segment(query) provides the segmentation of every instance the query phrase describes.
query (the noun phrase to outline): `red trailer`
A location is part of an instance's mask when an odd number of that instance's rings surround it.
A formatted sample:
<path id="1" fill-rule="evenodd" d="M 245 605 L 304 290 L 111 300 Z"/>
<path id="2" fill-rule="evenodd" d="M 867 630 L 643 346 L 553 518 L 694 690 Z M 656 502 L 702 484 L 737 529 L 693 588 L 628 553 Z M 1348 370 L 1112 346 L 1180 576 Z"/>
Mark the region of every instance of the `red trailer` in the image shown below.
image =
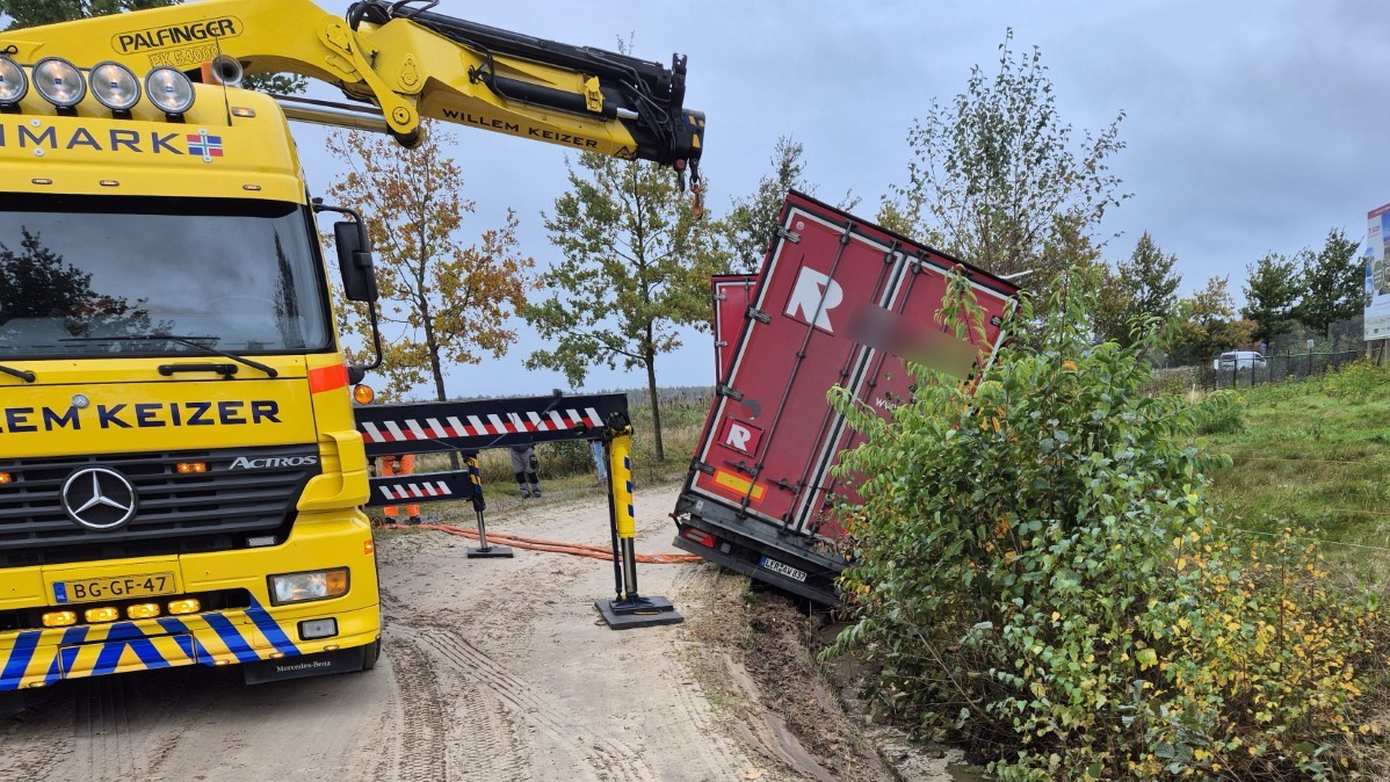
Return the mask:
<path id="1" fill-rule="evenodd" d="M 910 397 L 912 380 L 899 353 L 906 351 L 920 361 L 924 350 L 968 356 L 961 372 L 973 371 L 969 356 L 991 357 L 1003 337 L 1001 326 L 1018 290 L 1013 284 L 794 191 L 783 205 L 780 229 L 741 315 L 720 308 L 733 297 L 716 301 L 716 321 L 742 317 L 730 367 L 721 369 L 714 401 L 676 509 L 678 547 L 818 602 L 835 603 L 834 579 L 845 565 L 844 532 L 833 512 L 836 496 L 854 501 L 854 481 L 838 481 L 828 473 L 843 449 L 856 445 L 859 437 L 827 403 L 827 391 L 836 384 L 853 390 L 854 396 L 886 416 L 895 401 Z M 985 312 L 986 334 L 982 344 L 965 346 L 952 339 L 935 320 L 945 288 L 947 270 L 962 268 Z"/>
<path id="2" fill-rule="evenodd" d="M 723 383 L 733 363 L 734 353 L 747 309 L 752 300 L 758 274 L 725 274 L 712 276 L 713 314 L 712 330 L 715 350 L 716 383 Z"/>

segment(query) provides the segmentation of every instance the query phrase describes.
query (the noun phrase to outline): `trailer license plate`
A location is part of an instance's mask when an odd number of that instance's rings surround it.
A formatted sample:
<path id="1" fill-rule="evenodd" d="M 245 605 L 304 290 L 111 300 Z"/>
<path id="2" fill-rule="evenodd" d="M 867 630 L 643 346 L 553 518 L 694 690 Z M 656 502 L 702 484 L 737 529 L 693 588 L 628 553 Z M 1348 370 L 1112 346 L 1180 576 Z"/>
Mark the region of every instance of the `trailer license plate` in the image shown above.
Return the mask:
<path id="1" fill-rule="evenodd" d="M 765 556 L 760 559 L 759 565 L 763 568 L 803 583 L 807 580 L 807 576 L 806 572 L 771 558 Z"/>
<path id="2" fill-rule="evenodd" d="M 174 594 L 176 590 L 173 573 L 157 573 L 114 577 L 83 579 L 55 582 L 53 588 L 55 602 L 59 604 L 89 602 Z"/>

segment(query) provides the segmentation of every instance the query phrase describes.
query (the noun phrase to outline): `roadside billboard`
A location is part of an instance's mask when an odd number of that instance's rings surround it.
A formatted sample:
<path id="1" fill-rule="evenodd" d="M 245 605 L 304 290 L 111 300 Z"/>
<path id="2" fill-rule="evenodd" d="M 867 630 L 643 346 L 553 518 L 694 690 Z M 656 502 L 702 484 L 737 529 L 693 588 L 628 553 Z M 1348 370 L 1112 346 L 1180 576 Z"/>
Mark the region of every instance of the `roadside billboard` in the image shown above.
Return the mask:
<path id="1" fill-rule="evenodd" d="M 1368 225 L 1365 256 L 1365 282 L 1367 301 L 1364 313 L 1364 337 L 1365 341 L 1390 339 L 1390 259 L 1387 244 L 1390 240 L 1390 203 L 1368 212 Z"/>

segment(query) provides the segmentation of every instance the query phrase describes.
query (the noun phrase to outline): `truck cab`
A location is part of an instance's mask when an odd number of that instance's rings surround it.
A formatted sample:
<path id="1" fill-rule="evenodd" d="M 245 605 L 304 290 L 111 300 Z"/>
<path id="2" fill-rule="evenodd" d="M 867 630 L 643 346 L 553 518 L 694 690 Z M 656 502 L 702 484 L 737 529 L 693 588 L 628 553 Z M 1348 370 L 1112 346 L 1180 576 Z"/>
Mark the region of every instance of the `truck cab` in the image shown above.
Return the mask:
<path id="1" fill-rule="evenodd" d="M 369 522 L 360 509 L 368 494 L 367 460 L 353 419 L 347 367 L 333 324 L 330 289 L 313 210 L 284 112 L 265 95 L 220 85 L 195 84 L 170 67 L 139 74 L 73 66 L 51 57 L 31 64 L 0 60 L 0 692 L 47 686 L 65 679 L 182 665 L 245 665 L 251 679 L 370 668 L 379 650 L 380 625 L 374 550 Z"/>

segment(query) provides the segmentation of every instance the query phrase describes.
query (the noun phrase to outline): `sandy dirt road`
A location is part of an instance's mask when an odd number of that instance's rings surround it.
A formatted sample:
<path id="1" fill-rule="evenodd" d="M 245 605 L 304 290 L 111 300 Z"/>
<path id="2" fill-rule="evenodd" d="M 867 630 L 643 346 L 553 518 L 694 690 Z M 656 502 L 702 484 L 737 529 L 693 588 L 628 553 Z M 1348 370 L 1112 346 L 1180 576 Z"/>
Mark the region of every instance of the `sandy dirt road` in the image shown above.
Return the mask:
<path id="1" fill-rule="evenodd" d="M 379 540 L 386 628 L 383 660 L 375 672 L 244 687 L 236 670 L 179 669 L 67 683 L 18 716 L 0 722 L 0 780 L 408 780 L 769 780 L 788 775 L 725 735 L 699 682 L 682 661 L 691 638 L 685 626 L 613 632 L 599 622 L 591 602 L 612 590 L 612 569 L 606 562 L 518 550 L 515 560 L 467 560 L 465 540 L 422 529 L 384 533 Z M 491 520 L 498 530 L 606 545 L 608 512 L 601 500 L 525 509 Z M 643 592 L 667 594 L 688 614 L 707 610 L 702 596 L 719 576 L 709 565 L 643 566 L 639 572 Z M 639 552 L 669 551 L 673 528 L 664 516 L 675 503 L 673 487 L 638 493 Z"/>

